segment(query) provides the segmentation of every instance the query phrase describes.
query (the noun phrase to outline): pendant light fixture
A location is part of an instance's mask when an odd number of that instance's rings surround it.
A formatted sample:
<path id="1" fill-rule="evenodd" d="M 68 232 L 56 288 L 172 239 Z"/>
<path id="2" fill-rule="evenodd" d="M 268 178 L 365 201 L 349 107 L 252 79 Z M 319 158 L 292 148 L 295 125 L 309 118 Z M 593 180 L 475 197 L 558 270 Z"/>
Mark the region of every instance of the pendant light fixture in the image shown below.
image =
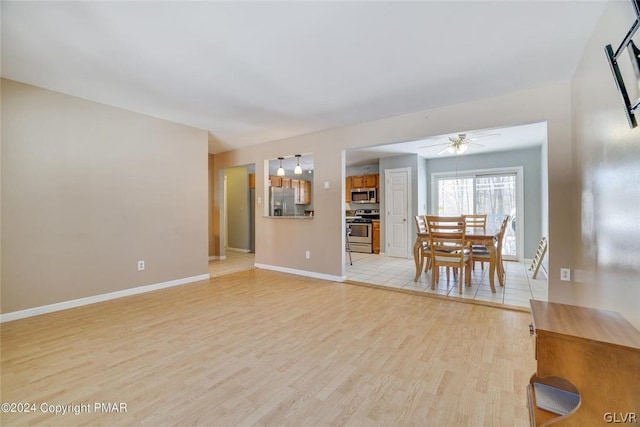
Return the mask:
<path id="1" fill-rule="evenodd" d="M 279 176 L 284 176 L 285 174 L 284 168 L 283 168 L 282 164 L 282 160 L 284 160 L 284 158 L 282 157 L 278 157 L 278 158 L 280 161 L 280 165 L 277 171 L 276 175 Z"/>
<path id="2" fill-rule="evenodd" d="M 300 154 L 296 154 L 295 156 L 297 159 L 297 165 L 294 170 L 294 174 L 298 175 L 302 174 L 302 169 L 300 165 L 300 159 L 301 155 Z"/>

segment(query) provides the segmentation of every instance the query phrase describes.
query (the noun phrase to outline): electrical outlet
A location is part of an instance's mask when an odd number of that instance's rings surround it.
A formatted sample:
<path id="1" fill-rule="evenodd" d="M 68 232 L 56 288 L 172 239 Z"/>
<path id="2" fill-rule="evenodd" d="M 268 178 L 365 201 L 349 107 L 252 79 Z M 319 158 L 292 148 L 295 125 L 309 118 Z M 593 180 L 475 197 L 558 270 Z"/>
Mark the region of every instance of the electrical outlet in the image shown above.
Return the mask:
<path id="1" fill-rule="evenodd" d="M 311 253 L 310 255 L 310 251 L 306 251 L 305 253 L 305 257 L 306 259 L 310 259 Z"/>
<path id="2" fill-rule="evenodd" d="M 561 268 L 560 271 L 560 280 L 563 281 L 570 281 L 571 279 L 571 270 L 567 268 Z"/>
<path id="3" fill-rule="evenodd" d="M 138 271 L 142 271 L 145 270 L 145 261 L 143 260 L 139 260 L 137 264 L 138 268 Z"/>

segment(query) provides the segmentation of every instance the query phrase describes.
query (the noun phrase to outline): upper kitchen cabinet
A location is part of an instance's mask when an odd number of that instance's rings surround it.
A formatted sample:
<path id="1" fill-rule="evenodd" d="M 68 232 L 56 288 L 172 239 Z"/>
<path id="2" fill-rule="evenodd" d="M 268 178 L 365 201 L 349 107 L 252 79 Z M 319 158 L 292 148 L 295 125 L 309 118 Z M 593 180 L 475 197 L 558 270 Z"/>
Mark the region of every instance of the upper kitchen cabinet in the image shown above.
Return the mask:
<path id="1" fill-rule="evenodd" d="M 300 180 L 299 183 L 298 199 L 297 203 L 300 204 L 307 205 L 311 203 L 311 182 L 304 180 Z"/>
<path id="2" fill-rule="evenodd" d="M 378 188 L 378 174 L 372 174 L 370 175 L 363 175 L 347 177 L 351 179 L 351 188 Z"/>
<path id="3" fill-rule="evenodd" d="M 352 183 L 352 177 L 348 176 L 350 177 L 346 177 L 345 182 L 345 201 L 347 202 L 351 202 L 351 189 L 353 188 Z"/>
<path id="4" fill-rule="evenodd" d="M 378 186 L 379 176 L 378 174 L 375 174 L 371 175 L 366 175 L 364 176 L 365 180 L 365 187 L 368 188 L 377 188 Z"/>
<path id="5" fill-rule="evenodd" d="M 273 187 L 282 187 L 282 177 L 273 175 L 271 175 L 270 178 L 270 186 Z"/>
<path id="6" fill-rule="evenodd" d="M 310 200 L 311 183 L 305 180 L 291 179 L 291 187 L 294 191 L 296 204 L 304 204 L 302 205 L 310 204 L 311 198 Z"/>
<path id="7" fill-rule="evenodd" d="M 352 176 L 351 179 L 351 184 L 352 188 L 365 188 L 365 183 L 364 176 Z"/>

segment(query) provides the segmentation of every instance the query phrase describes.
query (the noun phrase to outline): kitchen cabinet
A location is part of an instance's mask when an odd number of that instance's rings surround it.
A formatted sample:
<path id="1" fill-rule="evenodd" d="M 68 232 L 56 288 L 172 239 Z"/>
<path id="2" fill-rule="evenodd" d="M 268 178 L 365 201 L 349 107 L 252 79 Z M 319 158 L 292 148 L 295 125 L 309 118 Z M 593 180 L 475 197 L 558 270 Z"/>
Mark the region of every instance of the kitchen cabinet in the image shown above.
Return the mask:
<path id="1" fill-rule="evenodd" d="M 365 188 L 365 181 L 364 176 L 352 176 L 351 178 L 352 184 L 352 188 Z"/>
<path id="2" fill-rule="evenodd" d="M 273 176 L 270 176 L 271 187 L 282 187 L 282 178 L 283 177 L 271 175 Z"/>
<path id="3" fill-rule="evenodd" d="M 292 188 L 292 179 L 287 177 L 281 176 L 276 176 L 272 175 L 270 176 L 271 186 L 274 187 Z"/>
<path id="4" fill-rule="evenodd" d="M 366 175 L 364 176 L 365 182 L 365 188 L 377 188 L 378 186 L 378 176 L 379 175 L 376 174 L 372 175 Z"/>
<path id="5" fill-rule="evenodd" d="M 623 417 L 640 413 L 640 332 L 616 312 L 542 301 L 530 300 L 532 321 L 530 332 L 535 338 L 534 346 L 537 370 L 530 380 L 527 390 L 530 424 L 534 426 L 551 425 L 567 426 L 606 425 L 611 423 L 614 416 Z"/>
<path id="6" fill-rule="evenodd" d="M 378 174 L 371 174 L 369 175 L 363 175 L 347 177 L 351 179 L 351 188 L 378 188 Z"/>
<path id="7" fill-rule="evenodd" d="M 255 189 L 255 174 L 253 173 L 251 173 L 248 175 L 249 179 L 249 188 L 251 189 Z"/>
<path id="8" fill-rule="evenodd" d="M 299 183 L 298 199 L 298 203 L 306 205 L 311 203 L 311 197 L 310 199 L 311 191 L 311 182 L 304 180 L 300 180 Z"/>
<path id="9" fill-rule="evenodd" d="M 380 220 L 373 220 L 372 223 L 372 249 L 374 254 L 379 254 L 380 252 Z"/>
<path id="10" fill-rule="evenodd" d="M 350 176 L 345 178 L 345 201 L 347 202 L 351 202 L 351 189 L 353 188 L 352 185 L 352 177 Z"/>
<path id="11" fill-rule="evenodd" d="M 291 186 L 295 191 L 296 198 L 295 201 L 296 204 L 310 204 L 310 182 L 308 181 L 295 179 L 291 179 Z"/>

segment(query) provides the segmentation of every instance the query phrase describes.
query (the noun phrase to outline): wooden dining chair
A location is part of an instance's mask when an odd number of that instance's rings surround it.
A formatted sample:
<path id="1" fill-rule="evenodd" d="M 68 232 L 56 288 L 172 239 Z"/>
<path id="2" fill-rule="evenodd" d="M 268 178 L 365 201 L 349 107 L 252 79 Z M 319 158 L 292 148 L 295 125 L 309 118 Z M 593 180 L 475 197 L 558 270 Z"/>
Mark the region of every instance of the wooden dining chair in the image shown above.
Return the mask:
<path id="1" fill-rule="evenodd" d="M 487 218 L 487 214 L 467 214 L 462 216 L 466 219 L 465 220 L 467 229 L 478 229 L 486 231 Z M 481 263 L 481 269 L 484 270 L 484 260 L 474 260 L 474 264 L 471 269 L 475 269 L 475 262 L 478 261 Z M 483 246 L 479 245 L 472 245 L 473 248 L 477 250 L 481 250 Z"/>
<path id="2" fill-rule="evenodd" d="M 420 250 L 419 257 L 420 255 L 421 271 L 423 268 L 425 272 L 429 270 L 431 262 L 430 250 L 428 241 L 423 241 Z M 426 215 L 415 215 L 416 233 L 425 233 L 428 231 L 426 221 Z"/>
<path id="3" fill-rule="evenodd" d="M 547 239 L 543 236 L 540 241 L 538 247 L 531 264 L 529 270 L 532 271 L 532 279 L 536 279 L 537 274 L 542 263 L 547 250 Z"/>
<path id="4" fill-rule="evenodd" d="M 426 219 L 429 236 L 429 244 L 431 256 L 431 267 L 432 273 L 431 288 L 435 290 L 435 284 L 439 279 L 439 267 L 450 267 L 461 271 L 458 275 L 459 285 L 459 293 L 462 293 L 463 285 L 463 270 L 467 286 L 470 286 L 472 253 L 470 248 L 465 241 L 465 229 L 466 229 L 464 217 L 460 216 L 453 217 L 433 216 L 427 216 Z"/>
<path id="5" fill-rule="evenodd" d="M 487 219 L 487 214 L 466 214 L 462 216 L 465 218 L 466 226 L 467 228 L 471 228 L 486 229 Z"/>
<path id="6" fill-rule="evenodd" d="M 497 239 L 495 243 L 496 257 L 496 266 L 500 284 L 504 285 L 504 266 L 502 262 L 502 249 L 505 233 L 506 235 L 506 230 L 510 221 L 510 216 L 506 215 L 501 224 Z M 476 247 L 474 244 L 473 249 L 473 261 L 479 261 L 490 262 L 490 254 L 486 247 L 482 246 Z"/>

